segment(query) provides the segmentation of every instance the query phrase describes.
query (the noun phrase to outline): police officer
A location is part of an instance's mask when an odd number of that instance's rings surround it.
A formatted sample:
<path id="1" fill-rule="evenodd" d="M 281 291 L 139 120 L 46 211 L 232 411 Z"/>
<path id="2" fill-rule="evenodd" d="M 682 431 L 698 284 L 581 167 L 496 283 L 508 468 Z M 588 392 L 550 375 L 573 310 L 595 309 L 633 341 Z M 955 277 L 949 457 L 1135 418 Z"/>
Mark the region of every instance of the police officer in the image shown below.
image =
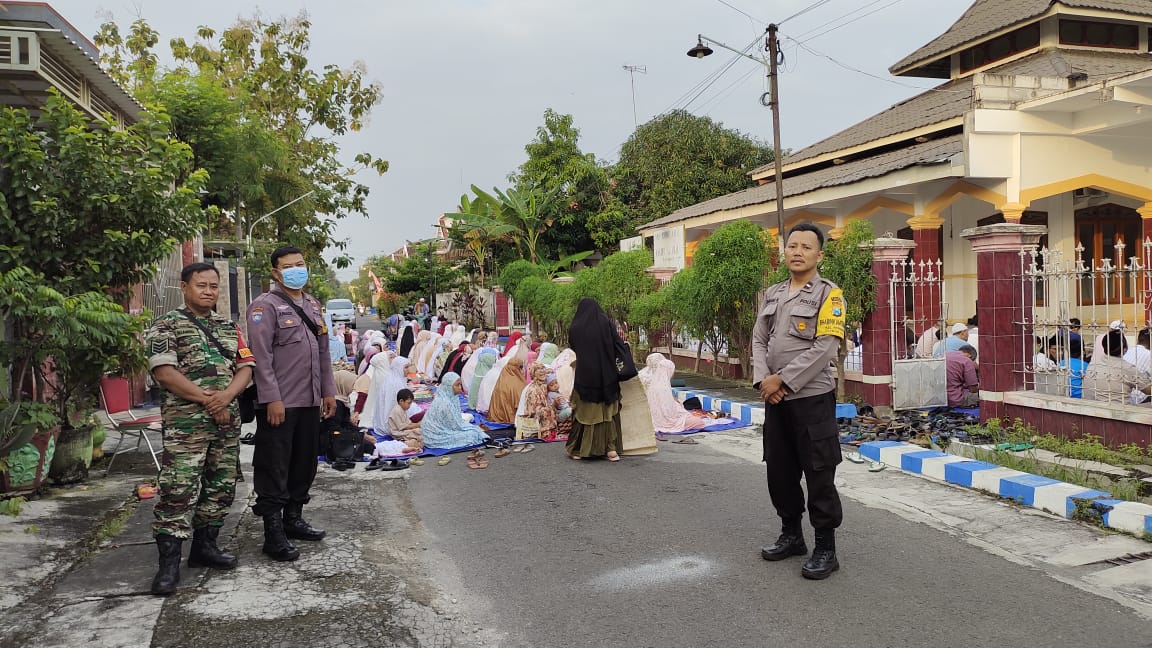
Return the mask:
<path id="1" fill-rule="evenodd" d="M 295 247 L 282 246 L 271 254 L 272 275 L 275 281 L 270 290 L 255 299 L 246 311 L 252 351 L 257 361 L 254 378 L 257 389 L 257 428 L 254 441 L 253 484 L 257 497 L 252 511 L 263 518 L 265 537 L 263 552 L 278 561 L 291 561 L 299 557 L 299 551 L 288 539 L 319 541 L 325 536 L 325 531 L 313 527 L 301 517 L 303 506 L 310 500 L 309 491 L 316 473 L 321 420 L 334 415 L 336 387 L 328 348 L 329 336 L 325 326 L 320 302 L 302 291 L 308 280 L 308 268 L 302 252 Z"/>
<path id="2" fill-rule="evenodd" d="M 215 267 L 206 263 L 194 263 L 183 267 L 180 281 L 185 305 L 158 318 L 146 333 L 145 340 L 151 374 L 165 390 L 161 406 L 164 428 L 162 469 L 159 476 L 160 498 L 154 510 L 153 530 L 159 553 L 159 569 L 151 585 L 151 593 L 165 595 L 173 593 L 180 578 L 181 542 L 191 536 L 193 541 L 188 560 L 189 567 L 235 568 L 236 557 L 217 548 L 217 537 L 233 498 L 238 475 L 239 415 L 235 400 L 251 381 L 253 357 L 235 323 L 213 311 L 219 295 L 219 275 Z"/>
<path id="3" fill-rule="evenodd" d="M 835 375 L 832 364 L 845 333 L 845 307 L 841 289 L 819 275 L 816 267 L 823 257 L 824 234 L 812 223 L 802 223 L 789 230 L 784 256 L 791 278 L 769 288 L 753 332 L 754 384 L 766 402 L 763 442 L 770 498 L 782 522 L 782 532 L 776 543 L 761 550 L 762 558 L 772 561 L 808 554 L 801 525 L 805 502 L 799 479 L 804 475 L 808 494 L 807 506 L 815 533 L 815 549 L 801 568 L 804 578 L 824 579 L 839 568 L 835 550 L 835 530 L 842 522 L 841 503 L 834 483 L 835 467 L 842 461 L 835 415 Z"/>

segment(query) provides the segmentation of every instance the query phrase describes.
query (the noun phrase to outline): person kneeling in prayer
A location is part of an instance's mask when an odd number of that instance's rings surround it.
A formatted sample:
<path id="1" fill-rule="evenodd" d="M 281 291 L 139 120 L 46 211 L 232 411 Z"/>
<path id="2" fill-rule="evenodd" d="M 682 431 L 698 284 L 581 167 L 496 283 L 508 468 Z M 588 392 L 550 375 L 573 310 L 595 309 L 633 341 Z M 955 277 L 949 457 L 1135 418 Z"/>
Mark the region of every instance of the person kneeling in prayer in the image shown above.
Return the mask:
<path id="1" fill-rule="evenodd" d="M 947 397 L 949 407 L 963 407 L 970 408 L 979 406 L 979 385 L 975 362 L 977 357 L 977 351 L 970 345 L 962 345 L 958 351 L 946 351 Z"/>

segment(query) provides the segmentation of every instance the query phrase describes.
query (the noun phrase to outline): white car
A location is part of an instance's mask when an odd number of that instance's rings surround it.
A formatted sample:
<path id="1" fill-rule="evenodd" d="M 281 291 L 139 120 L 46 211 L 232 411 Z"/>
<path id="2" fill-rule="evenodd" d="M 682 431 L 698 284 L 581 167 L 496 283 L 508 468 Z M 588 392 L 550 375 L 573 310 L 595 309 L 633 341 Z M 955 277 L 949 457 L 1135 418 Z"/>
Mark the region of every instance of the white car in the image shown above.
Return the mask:
<path id="1" fill-rule="evenodd" d="M 341 323 L 352 329 L 356 329 L 356 313 L 354 305 L 349 299 L 330 299 L 326 305 L 326 310 L 330 314 L 333 327 Z"/>

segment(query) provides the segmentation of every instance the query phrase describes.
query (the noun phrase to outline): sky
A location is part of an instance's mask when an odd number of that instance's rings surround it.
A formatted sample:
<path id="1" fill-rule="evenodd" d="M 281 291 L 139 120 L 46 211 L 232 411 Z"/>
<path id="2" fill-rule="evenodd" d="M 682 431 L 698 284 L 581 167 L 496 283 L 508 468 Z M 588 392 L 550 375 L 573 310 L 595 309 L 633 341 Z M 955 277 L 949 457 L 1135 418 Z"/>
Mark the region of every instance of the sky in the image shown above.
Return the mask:
<path id="1" fill-rule="evenodd" d="M 162 54 L 169 40 L 180 35 L 191 41 L 199 24 L 220 30 L 256 12 L 269 19 L 306 12 L 312 22 L 310 60 L 314 66 L 366 64 L 368 79 L 382 84 L 383 97 L 363 131 L 339 139 L 346 161 L 363 150 L 390 161 L 390 169 L 383 177 L 367 171 L 359 179 L 370 188 L 367 218 L 352 214 L 336 227 L 355 263 L 337 275 L 350 280 L 367 257 L 390 252 L 410 241 L 428 237 L 441 213 L 453 211 L 470 185 L 503 188 L 526 156 L 524 148 L 533 138 L 547 108 L 573 115 L 582 150 L 611 163 L 636 125 L 679 107 L 770 143 L 772 115 L 758 101 L 766 86 L 763 65 L 740 58 L 707 89 L 696 86 L 734 59 L 723 47 L 702 61 L 685 56 L 698 34 L 739 49 L 762 37 L 767 21 L 779 22 L 785 57 L 780 80 L 782 147 L 795 150 L 821 140 L 931 86 L 939 81 L 890 77 L 888 67 L 944 31 L 972 4 L 967 0 L 537 0 L 197 0 L 47 0 L 59 13 L 90 38 L 108 18 L 125 27 L 140 16 L 159 32 Z M 629 74 L 624 65 L 645 66 L 646 73 Z"/>

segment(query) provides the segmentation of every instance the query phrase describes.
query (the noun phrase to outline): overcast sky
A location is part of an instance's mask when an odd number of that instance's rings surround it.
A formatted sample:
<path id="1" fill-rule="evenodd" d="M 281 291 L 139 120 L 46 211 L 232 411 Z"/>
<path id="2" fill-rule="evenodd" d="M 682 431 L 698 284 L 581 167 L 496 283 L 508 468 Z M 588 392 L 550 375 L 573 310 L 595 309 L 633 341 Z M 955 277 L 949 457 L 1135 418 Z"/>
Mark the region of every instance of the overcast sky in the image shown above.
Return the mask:
<path id="1" fill-rule="evenodd" d="M 341 141 L 347 160 L 363 149 L 391 161 L 386 176 L 364 173 L 361 180 L 371 188 L 368 219 L 356 215 L 340 222 L 337 230 L 357 262 L 429 235 L 440 213 L 452 210 L 469 185 L 506 187 L 506 179 L 526 157 L 524 150 L 549 108 L 574 115 L 583 150 L 611 162 L 634 127 L 632 92 L 626 65 L 645 65 L 648 73 L 635 75 L 635 106 L 640 124 L 672 108 L 685 108 L 770 142 L 770 113 L 757 102 L 765 87 L 763 67 L 743 58 L 703 92 L 689 92 L 701 81 L 733 59 L 723 48 L 701 62 L 685 56 L 699 33 L 740 49 L 763 33 L 766 20 L 780 21 L 786 60 L 781 78 L 782 146 L 797 149 L 824 138 L 936 83 L 926 79 L 893 79 L 886 68 L 945 30 L 971 3 L 967 0 L 569 0 L 284 0 L 256 2 L 245 0 L 49 0 L 50 4 L 89 37 L 108 16 L 124 26 L 143 16 L 161 35 L 162 53 L 171 37 L 193 38 L 198 24 L 220 29 L 256 12 L 270 18 L 307 11 L 313 24 L 310 60 L 316 66 L 365 62 L 370 80 L 381 82 L 385 96 L 365 130 Z M 787 37 L 805 42 L 805 46 L 859 72 L 800 48 Z M 343 278 L 355 277 L 355 266 L 340 273 Z M 816 8 L 790 19 L 813 4 Z"/>

